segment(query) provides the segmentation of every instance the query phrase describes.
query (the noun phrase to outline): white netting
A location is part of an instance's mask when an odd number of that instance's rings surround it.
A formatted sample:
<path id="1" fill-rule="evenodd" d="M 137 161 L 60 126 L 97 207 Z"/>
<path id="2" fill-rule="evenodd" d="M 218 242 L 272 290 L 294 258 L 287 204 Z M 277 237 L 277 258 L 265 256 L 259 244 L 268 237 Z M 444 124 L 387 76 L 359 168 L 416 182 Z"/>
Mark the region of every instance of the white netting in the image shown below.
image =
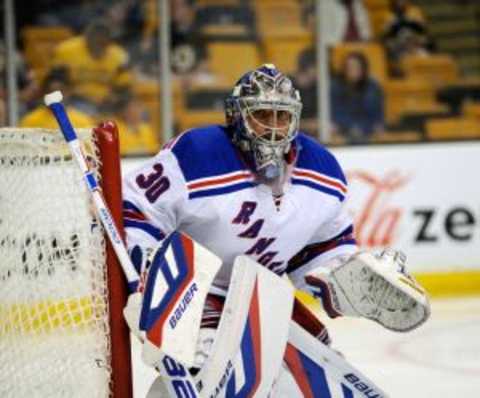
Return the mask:
<path id="1" fill-rule="evenodd" d="M 110 352 L 104 240 L 102 231 L 94 216 L 83 180 L 77 166 L 68 154 L 68 149 L 59 133 L 51 130 L 0 128 L 0 397 L 109 397 Z M 86 147 L 95 160 L 94 144 L 88 130 L 78 132 L 89 143 Z"/>

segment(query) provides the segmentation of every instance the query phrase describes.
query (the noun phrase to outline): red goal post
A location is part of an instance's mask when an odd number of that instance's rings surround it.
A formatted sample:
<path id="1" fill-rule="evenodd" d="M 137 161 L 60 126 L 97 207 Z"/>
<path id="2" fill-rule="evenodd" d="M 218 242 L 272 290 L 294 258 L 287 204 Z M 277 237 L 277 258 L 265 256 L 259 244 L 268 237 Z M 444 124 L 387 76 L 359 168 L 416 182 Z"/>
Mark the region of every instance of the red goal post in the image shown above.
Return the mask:
<path id="1" fill-rule="evenodd" d="M 101 397 L 128 398 L 133 397 L 129 331 L 122 314 L 127 296 L 127 287 L 121 268 L 100 224 L 95 216 L 81 175 L 60 132 L 54 130 L 36 129 L 2 128 L 0 132 L 0 259 L 0 397 L 38 396 Z M 123 232 L 121 186 L 118 134 L 114 125 L 106 123 L 92 130 L 78 129 L 83 147 L 99 177 L 105 198 L 119 229 Z"/>
<path id="2" fill-rule="evenodd" d="M 106 238 L 107 254 L 108 286 L 109 292 L 116 292 L 109 294 L 110 316 L 111 339 L 112 349 L 111 357 L 113 372 L 111 379 L 113 398 L 128 398 L 133 397 L 130 339 L 129 329 L 123 317 L 123 309 L 126 305 L 128 293 L 126 281 L 121 267 L 110 241 Z M 102 179 L 101 184 L 103 193 L 108 206 L 120 232 L 125 240 L 122 212 L 122 187 L 118 130 L 112 122 L 101 124 L 94 129 L 102 163 L 101 173 Z"/>

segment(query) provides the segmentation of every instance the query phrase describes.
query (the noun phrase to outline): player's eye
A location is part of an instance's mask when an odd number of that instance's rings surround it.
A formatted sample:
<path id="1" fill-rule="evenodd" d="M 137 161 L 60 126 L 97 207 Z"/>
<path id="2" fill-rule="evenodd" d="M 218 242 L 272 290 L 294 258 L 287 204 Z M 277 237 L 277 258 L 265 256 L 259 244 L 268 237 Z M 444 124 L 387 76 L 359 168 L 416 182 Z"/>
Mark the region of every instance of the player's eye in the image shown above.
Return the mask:
<path id="1" fill-rule="evenodd" d="M 258 110 L 254 112 L 253 113 L 253 117 L 260 122 L 268 122 L 272 117 L 272 113 L 274 113 L 270 110 L 266 110 L 262 109 L 263 110 Z"/>
<path id="2" fill-rule="evenodd" d="M 283 125 L 290 122 L 291 116 L 289 112 L 287 111 L 278 111 L 277 114 L 277 119 L 279 124 L 282 125 Z"/>
<path id="3" fill-rule="evenodd" d="M 291 120 L 291 116 L 290 112 L 282 110 L 276 111 L 269 109 L 261 109 L 253 112 L 252 115 L 253 121 L 265 127 L 275 128 L 279 128 L 283 129 L 287 128 Z"/>

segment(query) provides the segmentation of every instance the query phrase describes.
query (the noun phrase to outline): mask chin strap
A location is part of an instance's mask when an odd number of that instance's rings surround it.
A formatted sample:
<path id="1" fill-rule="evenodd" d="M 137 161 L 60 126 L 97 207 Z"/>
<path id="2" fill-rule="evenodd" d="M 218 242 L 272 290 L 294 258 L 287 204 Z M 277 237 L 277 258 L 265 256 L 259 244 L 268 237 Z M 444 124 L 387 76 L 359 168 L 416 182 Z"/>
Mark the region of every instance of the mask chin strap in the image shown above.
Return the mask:
<path id="1" fill-rule="evenodd" d="M 258 174 L 266 180 L 271 181 L 277 179 L 283 175 L 286 164 L 284 158 L 285 152 L 287 152 L 291 144 L 286 145 L 288 146 L 271 147 L 265 144 L 256 142 L 254 145 L 254 158 Z"/>
<path id="2" fill-rule="evenodd" d="M 259 173 L 267 180 L 272 180 L 276 179 L 281 176 L 282 172 L 282 167 L 278 167 L 280 165 L 268 164 L 260 169 L 259 168 Z"/>
<path id="3" fill-rule="evenodd" d="M 277 161 L 273 159 L 263 167 L 257 171 L 258 176 L 265 183 L 271 187 L 274 197 L 281 197 L 283 194 L 283 187 L 284 179 L 286 171 L 287 164 L 282 161 Z"/>

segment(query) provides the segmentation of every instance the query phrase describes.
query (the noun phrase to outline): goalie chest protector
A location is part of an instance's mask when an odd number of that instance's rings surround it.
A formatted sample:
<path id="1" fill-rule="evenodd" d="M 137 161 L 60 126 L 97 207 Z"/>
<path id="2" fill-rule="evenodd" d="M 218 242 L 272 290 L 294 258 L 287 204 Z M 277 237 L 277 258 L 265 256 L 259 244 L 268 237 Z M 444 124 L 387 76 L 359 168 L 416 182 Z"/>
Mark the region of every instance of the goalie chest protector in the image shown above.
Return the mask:
<path id="1" fill-rule="evenodd" d="M 351 225 L 351 219 L 344 213 L 343 204 L 347 193 L 346 180 L 340 167 L 333 155 L 317 142 L 301 133 L 296 137 L 297 160 L 289 167 L 281 198 L 275 198 L 270 187 L 256 181 L 255 176 L 231 141 L 225 128 L 221 125 L 189 130 L 167 144 L 162 151 L 128 176 L 125 181 L 124 192 L 126 206 L 138 212 L 145 225 L 126 222 L 129 247 L 138 240 L 150 238 L 148 229 L 155 228 L 158 240 L 176 229 L 185 233 L 220 257 L 223 265 L 214 283 L 219 288 L 227 288 L 232 263 L 237 255 L 246 254 L 264 266 L 280 275 L 284 272 L 290 259 L 308 244 L 327 241 L 336 236 Z"/>

